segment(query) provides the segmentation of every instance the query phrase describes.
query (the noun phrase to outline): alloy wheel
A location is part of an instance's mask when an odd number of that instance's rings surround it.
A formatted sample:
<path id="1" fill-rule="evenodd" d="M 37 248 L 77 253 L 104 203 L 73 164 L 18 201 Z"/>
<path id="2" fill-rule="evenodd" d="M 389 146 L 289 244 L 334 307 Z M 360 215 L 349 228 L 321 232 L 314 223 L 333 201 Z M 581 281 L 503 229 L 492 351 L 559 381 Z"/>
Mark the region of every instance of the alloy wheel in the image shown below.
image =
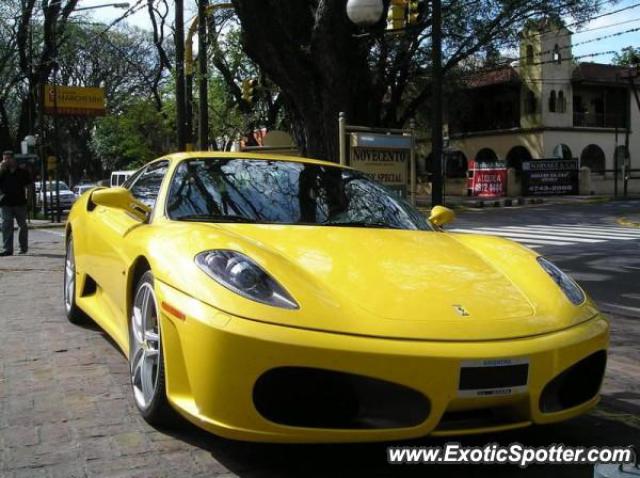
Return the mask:
<path id="1" fill-rule="evenodd" d="M 134 396 L 138 406 L 144 410 L 149 408 L 157 392 L 160 363 L 160 340 L 156 297 L 151 283 L 143 282 L 138 289 L 134 299 L 131 323 L 131 336 L 130 367 Z"/>
<path id="2" fill-rule="evenodd" d="M 64 300 L 66 312 L 70 313 L 74 305 L 75 283 L 75 261 L 73 249 L 73 240 L 69 239 L 67 242 L 66 256 L 65 261 L 64 288 Z"/>

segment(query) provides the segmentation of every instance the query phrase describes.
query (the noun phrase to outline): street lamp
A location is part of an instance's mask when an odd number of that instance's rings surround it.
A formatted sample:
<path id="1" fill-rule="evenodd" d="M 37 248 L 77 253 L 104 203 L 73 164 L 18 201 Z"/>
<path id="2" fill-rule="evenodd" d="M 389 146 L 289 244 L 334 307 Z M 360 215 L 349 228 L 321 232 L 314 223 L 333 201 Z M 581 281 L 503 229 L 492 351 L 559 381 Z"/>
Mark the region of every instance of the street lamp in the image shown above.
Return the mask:
<path id="1" fill-rule="evenodd" d="M 432 46 L 431 50 L 432 62 L 432 206 L 442 205 L 444 201 L 443 190 L 442 166 L 443 146 L 443 128 L 442 85 L 443 81 L 442 66 L 442 33 L 441 0 L 431 0 L 432 8 Z M 359 27 L 369 27 L 378 23 L 382 18 L 384 7 L 382 0 L 348 0 L 347 7 L 347 14 L 350 20 Z M 407 23 L 411 26 L 417 22 L 418 16 L 418 3 L 405 0 L 392 0 L 390 8 L 398 7 L 408 13 Z M 404 30 L 396 28 L 394 21 L 396 12 L 390 10 L 392 23 L 388 33 L 393 33 Z"/>
<path id="2" fill-rule="evenodd" d="M 384 5 L 383 0 L 348 0 L 346 8 L 349 19 L 355 24 L 360 27 L 368 27 L 377 24 L 381 19 L 384 12 Z"/>

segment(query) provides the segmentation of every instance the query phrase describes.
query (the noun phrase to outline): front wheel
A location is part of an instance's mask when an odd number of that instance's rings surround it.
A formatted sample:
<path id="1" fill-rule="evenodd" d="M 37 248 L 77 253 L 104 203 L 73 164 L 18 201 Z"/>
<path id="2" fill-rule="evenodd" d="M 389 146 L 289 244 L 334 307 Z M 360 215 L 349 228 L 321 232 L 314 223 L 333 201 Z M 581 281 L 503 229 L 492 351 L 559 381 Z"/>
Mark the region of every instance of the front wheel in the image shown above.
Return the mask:
<path id="1" fill-rule="evenodd" d="M 158 311 L 158 306 L 154 289 L 154 282 L 152 273 L 148 271 L 141 278 L 136 286 L 130 321 L 130 341 L 129 360 L 132 388 L 136 405 L 144 419 L 152 425 L 169 425 L 173 420 L 175 415 L 167 400 Z"/>
<path id="2" fill-rule="evenodd" d="M 69 321 L 75 324 L 82 323 L 86 318 L 83 312 L 76 306 L 76 267 L 73 243 L 73 238 L 70 234 L 66 242 L 65 267 L 63 287 L 64 301 L 66 315 Z"/>

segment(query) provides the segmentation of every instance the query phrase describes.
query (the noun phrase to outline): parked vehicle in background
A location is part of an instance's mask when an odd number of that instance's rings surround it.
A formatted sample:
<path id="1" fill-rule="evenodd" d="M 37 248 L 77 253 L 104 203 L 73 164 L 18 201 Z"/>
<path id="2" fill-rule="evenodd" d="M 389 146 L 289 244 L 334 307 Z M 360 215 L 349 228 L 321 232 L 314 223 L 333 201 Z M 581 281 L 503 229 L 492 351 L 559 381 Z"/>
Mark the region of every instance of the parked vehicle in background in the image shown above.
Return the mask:
<path id="1" fill-rule="evenodd" d="M 124 183 L 135 171 L 114 171 L 111 175 L 111 179 L 110 186 L 113 187 L 122 186 Z"/>
<path id="2" fill-rule="evenodd" d="M 73 193 L 75 194 L 76 198 L 80 197 L 83 193 L 91 189 L 96 187 L 96 183 L 83 183 L 73 187 Z"/>
<path id="3" fill-rule="evenodd" d="M 59 192 L 59 207 L 63 210 L 69 210 L 75 201 L 77 196 L 71 191 L 67 184 L 62 181 L 58 181 L 56 187 L 56 181 L 46 181 L 47 208 L 49 211 L 58 207 L 56 196 Z M 34 185 L 36 200 L 36 207 L 41 209 L 44 196 L 41 182 L 36 182 Z"/>

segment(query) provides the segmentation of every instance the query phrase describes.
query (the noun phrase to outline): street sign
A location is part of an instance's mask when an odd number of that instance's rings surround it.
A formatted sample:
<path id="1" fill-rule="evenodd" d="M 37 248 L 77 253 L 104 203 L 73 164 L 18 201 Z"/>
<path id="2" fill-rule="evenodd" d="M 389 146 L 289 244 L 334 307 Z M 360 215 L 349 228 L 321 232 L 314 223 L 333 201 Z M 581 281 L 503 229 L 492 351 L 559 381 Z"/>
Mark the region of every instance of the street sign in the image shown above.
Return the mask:
<path id="1" fill-rule="evenodd" d="M 579 194 L 579 163 L 578 159 L 565 160 L 566 159 L 536 159 L 522 162 L 522 192 L 524 196 L 539 195 L 575 195 Z"/>
<path id="2" fill-rule="evenodd" d="M 106 113 L 104 88 L 91 88 L 59 86 L 45 85 L 44 106 L 45 113 L 50 114 L 78 116 L 104 116 Z"/>
<path id="3" fill-rule="evenodd" d="M 354 168 L 370 175 L 377 181 L 394 190 L 399 192 L 402 197 L 406 197 L 409 180 L 409 166 L 412 144 L 412 137 L 403 135 L 391 135 L 371 133 L 351 133 L 351 144 L 349 165 Z"/>
<path id="4" fill-rule="evenodd" d="M 57 158 L 54 156 L 48 156 L 47 159 L 47 169 L 49 170 L 53 170 L 56 168 L 57 162 Z"/>

